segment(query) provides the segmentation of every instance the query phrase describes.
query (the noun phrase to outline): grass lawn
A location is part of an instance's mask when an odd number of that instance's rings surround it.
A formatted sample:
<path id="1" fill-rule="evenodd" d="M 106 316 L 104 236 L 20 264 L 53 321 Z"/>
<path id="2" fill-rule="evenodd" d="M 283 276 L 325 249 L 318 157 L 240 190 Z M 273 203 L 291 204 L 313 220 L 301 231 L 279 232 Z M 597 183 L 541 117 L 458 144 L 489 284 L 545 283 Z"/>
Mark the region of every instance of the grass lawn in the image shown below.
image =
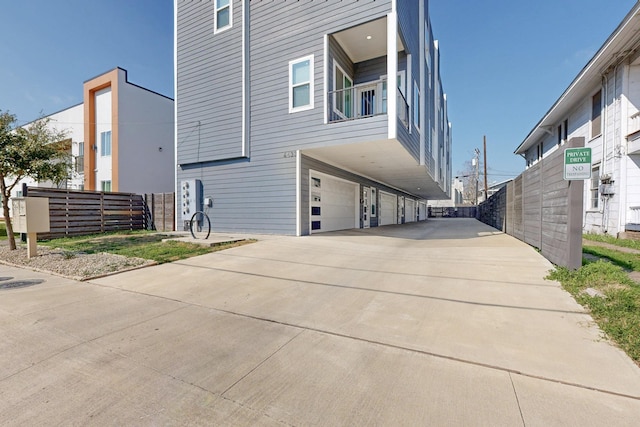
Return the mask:
<path id="1" fill-rule="evenodd" d="M 171 236 L 156 233 L 144 232 L 132 232 L 94 235 L 55 239 L 39 242 L 39 244 L 74 252 L 95 253 L 106 252 L 116 254 L 153 260 L 159 263 L 165 263 L 239 246 L 254 242 L 246 241 L 227 243 L 221 243 L 210 247 L 189 243 L 172 241 L 166 242 L 161 241 Z"/>
<path id="2" fill-rule="evenodd" d="M 614 237 L 606 235 L 588 234 L 584 234 L 583 237 L 586 240 L 602 242 L 611 244 L 617 246 L 625 247 L 640 250 L 640 240 L 628 239 L 618 239 Z"/>
<path id="3" fill-rule="evenodd" d="M 583 245 L 583 253 L 592 255 L 601 258 L 605 258 L 614 264 L 631 271 L 640 271 L 640 254 L 627 253 L 607 248 L 595 246 L 589 246 Z"/>
<path id="4" fill-rule="evenodd" d="M 612 249 L 584 244 L 583 253 L 593 255 L 599 259 L 595 261 L 584 259 L 582 267 L 574 272 L 560 266 L 549 274 L 548 279 L 559 281 L 565 290 L 571 293 L 578 303 L 589 309 L 591 315 L 610 340 L 614 342 L 628 354 L 634 361 L 640 365 L 640 284 L 631 279 L 628 274 L 629 270 L 640 271 L 640 254 L 626 253 Z M 585 239 L 601 241 L 627 248 L 640 248 L 639 242 L 633 240 L 613 239 L 603 236 L 585 235 Z M 602 296 L 592 296 L 585 291 L 589 288 L 597 290 Z"/>
<path id="5" fill-rule="evenodd" d="M 8 239 L 7 238 L 7 236 L 6 225 L 4 221 L 0 221 L 0 240 Z"/>

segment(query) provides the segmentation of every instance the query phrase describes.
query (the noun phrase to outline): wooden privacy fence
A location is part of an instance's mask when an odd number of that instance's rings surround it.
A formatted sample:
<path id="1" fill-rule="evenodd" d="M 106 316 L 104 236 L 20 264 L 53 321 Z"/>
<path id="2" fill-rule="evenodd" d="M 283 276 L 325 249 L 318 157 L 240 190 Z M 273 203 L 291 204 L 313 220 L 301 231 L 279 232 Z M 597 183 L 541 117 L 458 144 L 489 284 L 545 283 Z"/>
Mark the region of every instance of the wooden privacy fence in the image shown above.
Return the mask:
<path id="1" fill-rule="evenodd" d="M 26 195 L 32 197 L 49 197 L 50 233 L 38 233 L 38 238 L 46 239 L 59 237 L 83 235 L 110 231 L 146 229 L 149 225 L 148 214 L 143 197 L 137 194 L 69 190 L 48 188 L 28 187 Z"/>
<path id="2" fill-rule="evenodd" d="M 560 148 L 531 167 L 479 206 L 479 219 L 483 222 L 507 233 L 539 249 L 543 255 L 554 264 L 572 269 L 578 269 L 582 263 L 582 223 L 584 182 L 582 180 L 572 181 L 564 181 L 564 148 L 584 147 L 584 138 L 573 138 Z"/>
<path id="3" fill-rule="evenodd" d="M 174 231 L 175 219 L 175 193 L 155 193 L 153 194 L 145 194 L 144 199 L 146 205 L 148 209 L 150 219 L 150 223 L 149 227 L 154 230 L 161 231 Z"/>

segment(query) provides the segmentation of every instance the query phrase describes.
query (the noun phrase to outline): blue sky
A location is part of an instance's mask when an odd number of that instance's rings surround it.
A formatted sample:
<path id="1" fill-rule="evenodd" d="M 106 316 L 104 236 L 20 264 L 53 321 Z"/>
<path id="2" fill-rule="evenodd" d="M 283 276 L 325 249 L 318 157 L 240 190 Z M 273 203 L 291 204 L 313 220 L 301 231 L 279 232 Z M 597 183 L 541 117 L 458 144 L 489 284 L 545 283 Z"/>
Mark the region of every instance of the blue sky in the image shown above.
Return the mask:
<path id="1" fill-rule="evenodd" d="M 518 0 L 430 0 L 431 18 L 435 36 L 440 42 L 442 79 L 449 102 L 449 117 L 453 124 L 453 171 L 455 176 L 464 169 L 464 163 L 473 157 L 474 148 L 482 148 L 483 134 L 487 137 L 489 181 L 499 181 L 516 175 L 524 169 L 524 161 L 512 153 L 618 25 L 634 4 L 635 0 L 540 0 L 533 2 Z M 82 82 L 118 66 L 127 69 L 129 81 L 173 98 L 173 0 L 4 0 L 1 7 L 0 53 L 0 109 L 16 114 L 21 122 L 31 121 L 41 113 L 49 114 L 82 102 Z"/>
<path id="2" fill-rule="evenodd" d="M 534 2 L 519 0 L 430 0 L 431 19 L 435 38 L 439 40 L 441 55 L 441 72 L 444 88 L 447 94 L 450 120 L 453 126 L 453 155 L 454 175 L 462 170 L 464 163 L 473 157 L 474 147 L 482 150 L 483 134 L 487 136 L 487 161 L 489 181 L 501 181 L 520 173 L 525 167 L 524 159 L 512 153 L 588 62 L 635 4 L 635 0 L 539 0 Z"/>

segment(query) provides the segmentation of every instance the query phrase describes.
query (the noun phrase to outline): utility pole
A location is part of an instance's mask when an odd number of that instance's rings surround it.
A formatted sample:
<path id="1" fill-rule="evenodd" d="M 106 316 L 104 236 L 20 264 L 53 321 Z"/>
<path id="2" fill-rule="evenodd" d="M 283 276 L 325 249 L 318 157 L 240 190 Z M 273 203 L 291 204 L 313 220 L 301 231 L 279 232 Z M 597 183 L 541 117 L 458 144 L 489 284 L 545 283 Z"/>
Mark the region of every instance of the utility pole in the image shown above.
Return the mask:
<path id="1" fill-rule="evenodd" d="M 488 189 L 487 168 L 487 159 L 486 138 L 486 134 L 483 138 L 484 154 L 484 182 L 485 198 L 485 202 L 488 198 Z"/>
<path id="2" fill-rule="evenodd" d="M 479 156 L 480 152 L 478 148 L 477 148 L 473 151 L 475 151 L 474 166 L 475 164 L 475 190 L 474 201 L 474 205 L 478 206 L 479 174 Z"/>

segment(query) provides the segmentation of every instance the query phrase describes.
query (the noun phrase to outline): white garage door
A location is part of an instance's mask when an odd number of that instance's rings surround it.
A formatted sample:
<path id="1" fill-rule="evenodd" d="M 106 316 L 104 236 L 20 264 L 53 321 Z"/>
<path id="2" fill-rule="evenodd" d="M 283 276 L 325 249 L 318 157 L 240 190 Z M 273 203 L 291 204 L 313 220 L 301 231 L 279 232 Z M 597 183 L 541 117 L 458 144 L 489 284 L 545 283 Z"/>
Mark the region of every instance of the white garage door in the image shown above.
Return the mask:
<path id="1" fill-rule="evenodd" d="M 406 200 L 405 217 L 405 222 L 415 222 L 416 220 L 416 204 L 415 200 L 407 198 Z"/>
<path id="2" fill-rule="evenodd" d="M 310 211 L 311 233 L 357 228 L 359 228 L 358 193 L 358 184 L 316 172 L 310 170 Z"/>
<path id="3" fill-rule="evenodd" d="M 419 207 L 419 214 L 418 219 L 419 221 L 423 221 L 427 219 L 427 207 L 426 203 L 422 202 L 420 202 Z"/>
<path id="4" fill-rule="evenodd" d="M 380 221 L 379 225 L 383 225 L 396 224 L 397 220 L 397 203 L 396 196 L 392 194 L 381 191 L 380 193 L 381 203 L 379 215 L 380 215 Z"/>

